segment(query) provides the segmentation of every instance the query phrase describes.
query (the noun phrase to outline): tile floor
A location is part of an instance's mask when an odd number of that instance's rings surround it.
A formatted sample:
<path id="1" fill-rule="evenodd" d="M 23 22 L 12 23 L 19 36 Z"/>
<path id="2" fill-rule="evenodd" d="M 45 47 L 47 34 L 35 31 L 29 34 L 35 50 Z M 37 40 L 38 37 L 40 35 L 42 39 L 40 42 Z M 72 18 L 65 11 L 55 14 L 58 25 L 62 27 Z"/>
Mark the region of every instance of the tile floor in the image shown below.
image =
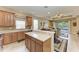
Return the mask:
<path id="1" fill-rule="evenodd" d="M 3 49 L 0 49 L 0 52 L 30 52 L 28 50 L 25 46 L 25 41 L 20 41 L 22 42 L 16 42 L 6 45 L 3 46 Z"/>

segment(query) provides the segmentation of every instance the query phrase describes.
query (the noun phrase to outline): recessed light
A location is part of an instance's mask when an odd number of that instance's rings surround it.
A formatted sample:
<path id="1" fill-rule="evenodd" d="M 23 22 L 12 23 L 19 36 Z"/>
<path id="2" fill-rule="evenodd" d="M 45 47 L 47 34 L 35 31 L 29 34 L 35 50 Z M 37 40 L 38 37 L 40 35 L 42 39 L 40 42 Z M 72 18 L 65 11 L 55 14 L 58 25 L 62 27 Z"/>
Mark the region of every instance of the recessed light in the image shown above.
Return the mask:
<path id="1" fill-rule="evenodd" d="M 50 12 L 47 13 L 50 14 Z"/>

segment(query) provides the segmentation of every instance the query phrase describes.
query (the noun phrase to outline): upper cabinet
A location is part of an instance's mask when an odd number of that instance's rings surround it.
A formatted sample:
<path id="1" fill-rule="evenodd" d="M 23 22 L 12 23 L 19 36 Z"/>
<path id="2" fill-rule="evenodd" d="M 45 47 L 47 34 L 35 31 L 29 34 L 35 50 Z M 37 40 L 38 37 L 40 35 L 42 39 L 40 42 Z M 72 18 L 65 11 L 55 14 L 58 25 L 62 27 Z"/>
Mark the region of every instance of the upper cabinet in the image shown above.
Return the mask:
<path id="1" fill-rule="evenodd" d="M 4 11 L 0 11 L 0 26 L 15 26 L 15 18 L 14 20 L 15 16 L 14 13 L 12 13 Z"/>
<path id="2" fill-rule="evenodd" d="M 4 19 L 3 15 L 4 16 L 2 11 L 0 11 L 0 26 L 3 26 L 4 24 L 4 23 L 3 17 Z"/>
<path id="3" fill-rule="evenodd" d="M 32 17 L 30 16 L 26 16 L 26 26 L 29 28 L 31 28 L 32 24 Z"/>

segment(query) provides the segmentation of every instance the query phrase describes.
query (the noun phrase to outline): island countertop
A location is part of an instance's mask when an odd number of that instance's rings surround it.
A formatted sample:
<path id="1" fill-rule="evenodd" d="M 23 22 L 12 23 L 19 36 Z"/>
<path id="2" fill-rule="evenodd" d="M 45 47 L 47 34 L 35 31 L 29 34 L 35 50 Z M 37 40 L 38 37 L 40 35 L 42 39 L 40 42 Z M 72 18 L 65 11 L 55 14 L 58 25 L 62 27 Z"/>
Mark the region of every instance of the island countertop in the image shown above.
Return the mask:
<path id="1" fill-rule="evenodd" d="M 39 40 L 43 42 L 52 37 L 51 36 L 49 33 L 38 31 L 34 31 L 32 32 L 28 32 L 24 34 L 26 34 Z"/>

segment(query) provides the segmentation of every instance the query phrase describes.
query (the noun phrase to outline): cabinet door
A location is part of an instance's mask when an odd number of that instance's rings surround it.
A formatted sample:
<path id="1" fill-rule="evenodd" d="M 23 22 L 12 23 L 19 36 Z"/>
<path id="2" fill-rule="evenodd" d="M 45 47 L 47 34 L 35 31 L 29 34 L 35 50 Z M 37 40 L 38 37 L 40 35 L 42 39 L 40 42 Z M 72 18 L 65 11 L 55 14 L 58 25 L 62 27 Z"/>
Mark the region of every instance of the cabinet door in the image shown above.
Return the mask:
<path id="1" fill-rule="evenodd" d="M 3 26 L 4 24 L 3 20 L 4 16 L 3 18 L 3 13 L 4 12 L 0 11 L 0 26 Z"/>
<path id="2" fill-rule="evenodd" d="M 4 12 L 4 26 L 8 26 L 9 22 L 8 17 L 9 19 L 8 13 Z"/>
<path id="3" fill-rule="evenodd" d="M 28 23 L 31 27 L 32 25 L 32 17 L 29 17 L 28 19 Z"/>
<path id="4" fill-rule="evenodd" d="M 23 32 L 18 32 L 18 40 L 26 39 L 25 38 L 25 33 Z"/>
<path id="5" fill-rule="evenodd" d="M 11 34 L 9 33 L 7 33 L 3 35 L 3 40 L 4 38 L 3 44 L 6 44 L 11 43 Z"/>
<path id="6" fill-rule="evenodd" d="M 32 26 L 32 17 L 28 16 L 26 18 L 27 22 L 26 20 L 28 26 Z"/>
<path id="7" fill-rule="evenodd" d="M 17 32 L 13 32 L 15 33 L 12 33 L 12 38 L 11 42 L 16 42 L 18 38 L 17 36 Z"/>
<path id="8" fill-rule="evenodd" d="M 32 37 L 31 42 L 31 52 L 35 52 L 35 39 L 34 41 Z"/>
<path id="9" fill-rule="evenodd" d="M 29 36 L 25 35 L 25 45 L 27 49 L 28 47 L 27 48 L 28 45 L 28 37 Z"/>
<path id="10" fill-rule="evenodd" d="M 37 43 L 36 44 L 36 52 L 43 52 L 43 46 Z"/>
<path id="11" fill-rule="evenodd" d="M 15 19 L 14 14 L 10 14 L 10 26 L 15 26 L 15 20 L 14 17 Z"/>
<path id="12" fill-rule="evenodd" d="M 31 41 L 30 37 L 28 37 L 27 42 L 28 45 L 27 46 L 28 49 L 31 50 L 31 44 L 30 46 L 31 42 Z"/>

